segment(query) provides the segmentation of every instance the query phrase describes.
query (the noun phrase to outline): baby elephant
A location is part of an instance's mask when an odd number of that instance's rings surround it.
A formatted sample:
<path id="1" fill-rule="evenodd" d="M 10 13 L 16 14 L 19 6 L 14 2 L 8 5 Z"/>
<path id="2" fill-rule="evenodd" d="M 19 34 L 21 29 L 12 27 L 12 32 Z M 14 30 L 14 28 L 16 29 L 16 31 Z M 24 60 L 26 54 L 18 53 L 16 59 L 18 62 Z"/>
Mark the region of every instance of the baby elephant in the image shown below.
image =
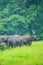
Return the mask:
<path id="1" fill-rule="evenodd" d="M 0 49 L 1 47 L 6 45 L 5 41 L 7 40 L 7 37 L 3 35 L 0 35 Z"/>

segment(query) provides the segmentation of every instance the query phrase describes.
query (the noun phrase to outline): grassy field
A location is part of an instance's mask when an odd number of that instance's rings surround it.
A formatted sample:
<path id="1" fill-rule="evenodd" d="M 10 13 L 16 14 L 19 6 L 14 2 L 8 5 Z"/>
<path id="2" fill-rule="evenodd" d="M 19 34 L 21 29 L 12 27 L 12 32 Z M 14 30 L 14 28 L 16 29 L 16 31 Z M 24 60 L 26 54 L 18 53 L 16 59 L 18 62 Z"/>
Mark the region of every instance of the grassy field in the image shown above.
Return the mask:
<path id="1" fill-rule="evenodd" d="M 31 46 L 27 46 L 17 47 L 13 49 L 10 49 L 12 48 L 2 51 L 0 51 L 0 65 L 43 65 L 43 41 L 39 41 L 37 42 L 33 42 Z"/>

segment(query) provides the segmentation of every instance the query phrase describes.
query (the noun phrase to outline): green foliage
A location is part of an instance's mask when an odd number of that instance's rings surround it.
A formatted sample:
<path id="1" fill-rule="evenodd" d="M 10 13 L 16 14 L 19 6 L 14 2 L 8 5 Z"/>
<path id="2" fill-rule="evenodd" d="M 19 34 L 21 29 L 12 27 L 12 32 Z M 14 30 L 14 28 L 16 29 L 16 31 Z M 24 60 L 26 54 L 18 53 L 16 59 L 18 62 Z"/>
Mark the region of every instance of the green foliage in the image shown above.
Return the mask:
<path id="1" fill-rule="evenodd" d="M 4 46 L 4 42 L 3 44 L 0 48 L 0 52 L 1 51 L 8 49 L 9 49 L 9 47 L 5 45 Z"/>
<path id="2" fill-rule="evenodd" d="M 41 0 L 42 1 L 38 0 L 0 0 L 0 34 L 19 34 L 24 35 L 22 34 L 27 34 L 27 33 L 32 35 L 33 34 L 37 34 L 42 37 L 41 38 L 43 37 L 43 3 L 42 5 L 43 1 Z M 39 28 L 40 28 L 40 29 L 39 30 Z"/>

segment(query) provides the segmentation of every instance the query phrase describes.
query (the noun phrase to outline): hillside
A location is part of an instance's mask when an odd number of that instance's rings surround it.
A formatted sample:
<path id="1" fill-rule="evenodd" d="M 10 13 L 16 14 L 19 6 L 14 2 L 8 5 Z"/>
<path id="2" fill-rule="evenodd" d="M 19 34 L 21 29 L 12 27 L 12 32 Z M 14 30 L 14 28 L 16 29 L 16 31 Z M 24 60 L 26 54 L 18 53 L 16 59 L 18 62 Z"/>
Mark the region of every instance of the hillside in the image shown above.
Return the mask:
<path id="1" fill-rule="evenodd" d="M 0 34 L 18 34 L 22 35 L 25 34 L 30 34 L 28 35 L 36 34 L 40 36 L 42 40 L 43 36 L 43 0 L 0 0 Z"/>
<path id="2" fill-rule="evenodd" d="M 37 42 L 33 42 L 31 46 L 29 46 L 17 47 L 13 49 L 9 49 L 2 51 L 0 51 L 0 65 L 43 65 L 43 41 L 39 41 Z"/>

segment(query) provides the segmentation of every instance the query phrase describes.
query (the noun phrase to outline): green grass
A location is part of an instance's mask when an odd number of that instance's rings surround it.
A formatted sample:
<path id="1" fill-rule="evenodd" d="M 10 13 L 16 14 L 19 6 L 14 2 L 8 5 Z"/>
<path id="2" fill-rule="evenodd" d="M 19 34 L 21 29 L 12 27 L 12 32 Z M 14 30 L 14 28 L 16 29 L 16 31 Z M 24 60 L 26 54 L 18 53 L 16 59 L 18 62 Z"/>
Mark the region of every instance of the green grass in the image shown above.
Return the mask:
<path id="1" fill-rule="evenodd" d="M 43 65 L 43 41 L 39 41 L 37 42 L 33 42 L 31 46 L 27 46 L 17 47 L 13 49 L 9 49 L 2 51 L 0 51 L 0 65 Z"/>

